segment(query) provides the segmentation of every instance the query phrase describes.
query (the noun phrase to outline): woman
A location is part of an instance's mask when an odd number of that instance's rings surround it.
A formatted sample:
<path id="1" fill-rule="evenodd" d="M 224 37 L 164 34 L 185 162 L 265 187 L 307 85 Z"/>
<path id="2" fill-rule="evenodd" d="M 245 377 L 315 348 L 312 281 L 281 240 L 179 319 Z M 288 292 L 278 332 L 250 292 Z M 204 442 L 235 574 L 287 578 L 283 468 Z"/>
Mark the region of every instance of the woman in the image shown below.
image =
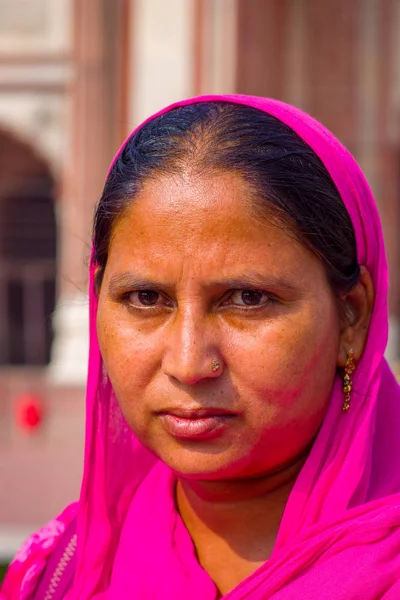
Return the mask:
<path id="1" fill-rule="evenodd" d="M 397 463 L 400 447 L 400 393 L 383 356 L 387 340 L 387 266 L 378 214 L 369 187 L 352 157 L 328 131 L 304 113 L 277 101 L 241 96 L 210 96 L 177 103 L 146 121 L 123 145 L 111 167 L 95 218 L 90 290 L 91 338 L 88 384 L 85 468 L 80 501 L 25 544 L 13 563 L 3 589 L 2 600 L 18 598 L 119 599 L 263 600 L 312 599 L 394 599 L 400 597 L 400 475 Z M 72 583 L 64 574 L 75 560 Z"/>

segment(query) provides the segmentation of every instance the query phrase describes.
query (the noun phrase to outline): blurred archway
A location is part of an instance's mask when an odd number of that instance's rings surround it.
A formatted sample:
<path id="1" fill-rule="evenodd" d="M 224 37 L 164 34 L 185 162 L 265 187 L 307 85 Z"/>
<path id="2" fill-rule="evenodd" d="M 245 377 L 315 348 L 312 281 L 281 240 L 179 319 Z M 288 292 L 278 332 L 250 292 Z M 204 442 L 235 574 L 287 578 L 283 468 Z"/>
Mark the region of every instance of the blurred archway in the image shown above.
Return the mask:
<path id="1" fill-rule="evenodd" d="M 46 365 L 50 360 L 52 333 L 51 317 L 55 306 L 56 280 L 56 226 L 54 204 L 54 180 L 49 166 L 32 146 L 6 131 L 0 129 L 0 365 Z"/>

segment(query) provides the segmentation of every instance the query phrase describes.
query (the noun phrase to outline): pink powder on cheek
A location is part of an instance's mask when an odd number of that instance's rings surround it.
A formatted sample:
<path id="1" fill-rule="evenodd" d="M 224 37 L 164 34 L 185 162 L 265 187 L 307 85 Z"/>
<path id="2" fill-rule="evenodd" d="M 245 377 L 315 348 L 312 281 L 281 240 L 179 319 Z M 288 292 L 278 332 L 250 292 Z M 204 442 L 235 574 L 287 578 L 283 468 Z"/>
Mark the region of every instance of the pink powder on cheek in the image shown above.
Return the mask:
<path id="1" fill-rule="evenodd" d="M 271 393 L 271 390 L 268 390 L 267 394 L 271 401 L 274 405 L 278 405 L 277 408 L 282 408 L 289 409 L 293 407 L 297 402 L 301 396 L 303 391 L 303 382 L 299 381 L 295 387 L 289 387 L 274 389 Z"/>
<path id="2" fill-rule="evenodd" d="M 270 371 L 267 377 L 267 385 L 257 390 L 252 386 L 256 396 L 264 398 L 276 414 L 283 410 L 282 417 L 286 420 L 289 412 L 295 415 L 309 414 L 313 419 L 315 412 L 323 414 L 325 410 L 333 383 L 336 365 L 331 363 L 333 359 L 329 360 L 329 354 L 326 353 L 326 344 L 321 340 L 322 349 L 318 348 L 308 359 L 305 364 L 298 361 L 298 356 L 304 356 L 298 345 L 294 344 L 292 350 L 292 360 L 287 360 L 287 366 L 278 364 L 278 368 L 274 372 Z M 332 380 L 328 375 L 332 366 Z M 259 374 L 253 379 L 260 380 Z"/>

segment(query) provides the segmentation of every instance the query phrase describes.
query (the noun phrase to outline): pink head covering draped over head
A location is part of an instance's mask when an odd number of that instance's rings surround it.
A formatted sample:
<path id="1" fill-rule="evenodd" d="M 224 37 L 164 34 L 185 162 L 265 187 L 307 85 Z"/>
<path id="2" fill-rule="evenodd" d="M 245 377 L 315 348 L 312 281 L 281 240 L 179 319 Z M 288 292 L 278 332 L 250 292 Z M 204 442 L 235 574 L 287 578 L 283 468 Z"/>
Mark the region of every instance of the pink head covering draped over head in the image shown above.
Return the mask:
<path id="1" fill-rule="evenodd" d="M 370 270 L 376 295 L 367 344 L 355 373 L 351 409 L 347 415 L 342 413 L 343 394 L 339 377 L 334 385 L 327 414 L 310 454 L 294 486 L 285 510 L 273 554 L 267 562 L 225 597 L 229 600 L 253 600 L 301 598 L 349 599 L 400 598 L 400 472 L 396 464 L 400 453 L 400 391 L 384 359 L 388 328 L 387 300 L 388 274 L 379 216 L 368 184 L 352 156 L 321 124 L 299 110 L 275 100 L 238 96 L 206 96 L 177 103 L 161 111 L 159 115 L 176 107 L 197 102 L 222 101 L 250 106 L 273 115 L 292 128 L 318 155 L 331 175 L 351 218 L 356 235 L 358 262 Z M 159 495 L 160 477 L 146 477 L 150 473 L 161 469 L 153 455 L 140 444 L 126 425 L 102 366 L 95 325 L 97 304 L 93 288 L 93 268 L 92 264 L 90 295 L 90 355 L 87 394 L 87 418 L 85 464 L 78 516 L 78 565 L 74 587 L 67 599 L 72 600 L 140 598 L 208 600 L 215 598 L 215 590 L 195 562 L 194 552 L 176 516 L 168 494 Z M 174 545 L 163 541 L 171 527 L 189 558 L 184 565 L 173 559 Z M 134 512 L 145 506 L 149 517 L 135 519 Z M 129 579 L 128 572 L 141 571 L 142 577 Z M 152 539 L 153 517 L 157 522 L 157 532 Z"/>

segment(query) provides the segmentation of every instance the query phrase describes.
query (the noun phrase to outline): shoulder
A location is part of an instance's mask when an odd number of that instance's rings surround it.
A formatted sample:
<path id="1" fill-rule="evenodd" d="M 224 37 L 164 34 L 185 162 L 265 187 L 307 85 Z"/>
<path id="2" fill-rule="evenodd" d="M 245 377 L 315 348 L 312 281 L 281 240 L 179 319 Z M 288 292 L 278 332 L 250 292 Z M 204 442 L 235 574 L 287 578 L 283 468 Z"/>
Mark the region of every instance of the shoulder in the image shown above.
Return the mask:
<path id="1" fill-rule="evenodd" d="M 0 600 L 29 600 L 32 596 L 38 583 L 50 555 L 63 533 L 76 516 L 78 504 L 74 503 L 69 505 L 59 516 L 52 520 L 42 528 L 33 534 L 26 540 L 17 553 L 8 570 L 2 587 L 0 591 Z"/>

